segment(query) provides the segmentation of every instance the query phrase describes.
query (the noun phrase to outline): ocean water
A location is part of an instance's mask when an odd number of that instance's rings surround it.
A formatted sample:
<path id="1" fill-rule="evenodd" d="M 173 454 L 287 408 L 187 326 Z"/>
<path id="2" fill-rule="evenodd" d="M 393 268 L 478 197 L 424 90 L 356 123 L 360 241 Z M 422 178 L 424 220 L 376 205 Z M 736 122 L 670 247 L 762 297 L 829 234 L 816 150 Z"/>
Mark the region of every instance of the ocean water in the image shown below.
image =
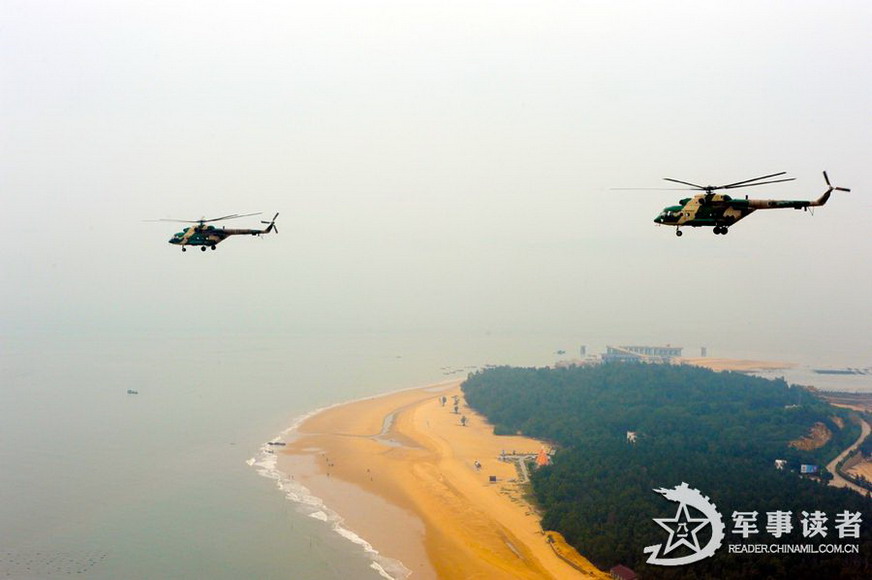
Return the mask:
<path id="1" fill-rule="evenodd" d="M 465 376 L 471 366 L 490 364 L 542 365 L 555 361 L 551 340 L 484 335 L 471 337 L 364 334 L 303 336 L 220 334 L 83 336 L 62 334 L 1 338 L 0 357 L 0 578 L 86 577 L 91 578 L 384 578 L 364 540 L 349 536 L 326 506 L 321 519 L 291 500 L 279 481 L 264 475 L 263 446 L 313 409 L 394 390 Z"/>
<path id="2" fill-rule="evenodd" d="M 340 516 L 280 478 L 273 468 L 266 444 L 315 409 L 380 393 L 457 378 L 484 364 L 545 365 L 573 355 L 576 345 L 591 341 L 553 335 L 324 334 L 320 335 L 194 334 L 181 335 L 71 335 L 5 336 L 0 343 L 0 578 L 86 577 L 91 578 L 263 578 L 330 579 L 400 577 L 401 566 L 374 553 L 367 543 L 342 526 Z M 848 384 L 847 390 L 871 390 L 872 377 L 816 377 L 833 388 Z"/>

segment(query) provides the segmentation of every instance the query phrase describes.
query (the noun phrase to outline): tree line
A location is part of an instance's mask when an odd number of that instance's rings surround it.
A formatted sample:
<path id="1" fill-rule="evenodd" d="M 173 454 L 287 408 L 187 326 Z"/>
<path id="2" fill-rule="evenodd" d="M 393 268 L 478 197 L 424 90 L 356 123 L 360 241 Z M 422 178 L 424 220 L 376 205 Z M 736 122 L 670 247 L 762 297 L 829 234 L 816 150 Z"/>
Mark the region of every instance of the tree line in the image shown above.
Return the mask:
<path id="1" fill-rule="evenodd" d="M 558 449 L 551 466 L 537 470 L 532 477 L 533 491 L 543 513 L 543 527 L 560 532 L 573 546 L 604 570 L 620 563 L 633 567 L 643 578 L 871 577 L 872 558 L 872 500 L 853 491 L 828 487 L 824 466 L 861 433 L 850 412 L 827 404 L 806 388 L 732 372 L 716 372 L 689 366 L 620 363 L 559 369 L 495 367 L 470 375 L 463 387 L 467 403 L 490 420 L 498 434 L 519 433 L 553 442 Z M 767 512 L 792 512 L 794 531 L 777 539 L 777 543 L 839 543 L 832 525 L 836 514 L 846 511 L 862 513 L 862 527 L 859 539 L 849 541 L 861 544 L 859 554 L 778 555 L 730 554 L 723 548 L 713 557 L 690 565 L 669 568 L 645 564 L 644 547 L 664 542 L 666 533 L 653 519 L 675 516 L 676 504 L 667 501 L 652 489 L 674 486 L 685 481 L 711 498 L 727 524 L 727 543 L 775 542 L 765 529 Z M 816 510 L 828 514 L 830 537 L 804 538 L 799 522 L 800 514 Z M 805 435 L 815 423 L 823 423 L 833 435 L 826 445 L 810 451 L 788 445 Z M 745 539 L 731 533 L 733 512 L 759 512 L 758 533 Z M 819 465 L 819 477 L 800 476 L 800 465 Z M 775 459 L 785 460 L 784 469 L 775 468 Z M 627 431 L 636 433 L 635 443 L 628 442 Z"/>

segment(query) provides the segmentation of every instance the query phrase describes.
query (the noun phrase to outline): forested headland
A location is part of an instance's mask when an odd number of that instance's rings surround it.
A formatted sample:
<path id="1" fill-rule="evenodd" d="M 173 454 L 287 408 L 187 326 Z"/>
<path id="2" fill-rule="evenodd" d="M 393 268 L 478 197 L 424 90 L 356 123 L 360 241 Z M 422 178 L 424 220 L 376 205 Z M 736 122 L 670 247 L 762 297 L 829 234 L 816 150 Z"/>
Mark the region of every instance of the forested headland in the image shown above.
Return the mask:
<path id="1" fill-rule="evenodd" d="M 470 375 L 463 387 L 467 404 L 490 420 L 498 434 L 519 433 L 552 442 L 557 449 L 552 465 L 538 470 L 532 476 L 533 492 L 543 514 L 543 528 L 561 532 L 571 544 L 603 570 L 620 563 L 632 567 L 641 577 L 694 578 L 872 577 L 872 500 L 853 491 L 827 487 L 824 465 L 857 439 L 861 431 L 852 412 L 829 405 L 808 389 L 776 380 L 686 366 L 617 363 L 590 367 L 550 368 L 492 368 Z M 666 567 L 647 564 L 643 547 L 665 542 L 667 533 L 652 519 L 674 517 L 677 507 L 652 490 L 673 487 L 684 481 L 708 496 L 722 514 L 726 528 L 724 545 L 714 556 L 689 565 Z M 726 544 L 822 544 L 859 543 L 858 554 L 728 554 Z M 863 514 L 858 538 L 838 538 L 834 525 L 835 515 L 845 511 Z M 826 513 L 828 535 L 805 536 L 800 521 L 802 511 Z M 775 538 L 767 530 L 767 513 L 790 511 L 792 530 Z M 757 511 L 756 532 L 745 537 L 735 533 L 733 513 Z M 814 425 L 831 433 L 825 445 L 803 449 L 789 444 L 808 436 Z M 800 476 L 800 465 L 820 465 L 820 477 Z M 784 469 L 776 469 L 775 459 L 785 460 Z M 628 442 L 628 432 L 635 433 L 635 443 Z"/>

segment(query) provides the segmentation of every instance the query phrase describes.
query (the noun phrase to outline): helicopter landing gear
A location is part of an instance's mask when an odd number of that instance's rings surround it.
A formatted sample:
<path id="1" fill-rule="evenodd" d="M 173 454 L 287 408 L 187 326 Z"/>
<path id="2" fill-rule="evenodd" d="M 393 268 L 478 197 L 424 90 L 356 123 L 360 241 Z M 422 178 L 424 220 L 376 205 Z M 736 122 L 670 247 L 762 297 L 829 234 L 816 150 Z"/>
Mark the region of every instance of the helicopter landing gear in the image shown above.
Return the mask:
<path id="1" fill-rule="evenodd" d="M 201 251 L 204 252 L 206 251 L 206 247 L 205 246 L 201 246 Z"/>
<path id="2" fill-rule="evenodd" d="M 680 229 L 676 229 L 676 236 L 680 237 L 681 235 L 682 237 L 683 233 Z"/>
<path id="3" fill-rule="evenodd" d="M 216 250 L 216 245 L 212 245 L 210 246 L 211 250 Z"/>
<path id="4" fill-rule="evenodd" d="M 725 226 L 715 226 L 713 232 L 717 235 L 726 235 L 728 232 L 728 228 Z"/>
<path id="5" fill-rule="evenodd" d="M 182 252 L 186 252 L 186 247 L 182 246 L 184 247 L 181 248 Z"/>

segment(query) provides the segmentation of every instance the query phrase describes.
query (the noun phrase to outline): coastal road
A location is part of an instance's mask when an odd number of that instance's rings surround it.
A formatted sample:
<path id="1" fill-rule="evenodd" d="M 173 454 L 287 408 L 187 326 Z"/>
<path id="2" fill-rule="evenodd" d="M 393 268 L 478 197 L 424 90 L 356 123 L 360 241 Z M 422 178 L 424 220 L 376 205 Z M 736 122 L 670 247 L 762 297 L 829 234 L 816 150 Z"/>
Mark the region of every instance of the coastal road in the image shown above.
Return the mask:
<path id="1" fill-rule="evenodd" d="M 865 495 L 868 491 L 844 478 L 836 471 L 836 465 L 845 457 L 862 443 L 872 430 L 867 422 L 861 418 L 861 434 L 857 441 L 851 446 L 845 450 L 827 465 L 827 470 L 834 475 L 829 485 L 836 487 L 847 487 Z"/>

